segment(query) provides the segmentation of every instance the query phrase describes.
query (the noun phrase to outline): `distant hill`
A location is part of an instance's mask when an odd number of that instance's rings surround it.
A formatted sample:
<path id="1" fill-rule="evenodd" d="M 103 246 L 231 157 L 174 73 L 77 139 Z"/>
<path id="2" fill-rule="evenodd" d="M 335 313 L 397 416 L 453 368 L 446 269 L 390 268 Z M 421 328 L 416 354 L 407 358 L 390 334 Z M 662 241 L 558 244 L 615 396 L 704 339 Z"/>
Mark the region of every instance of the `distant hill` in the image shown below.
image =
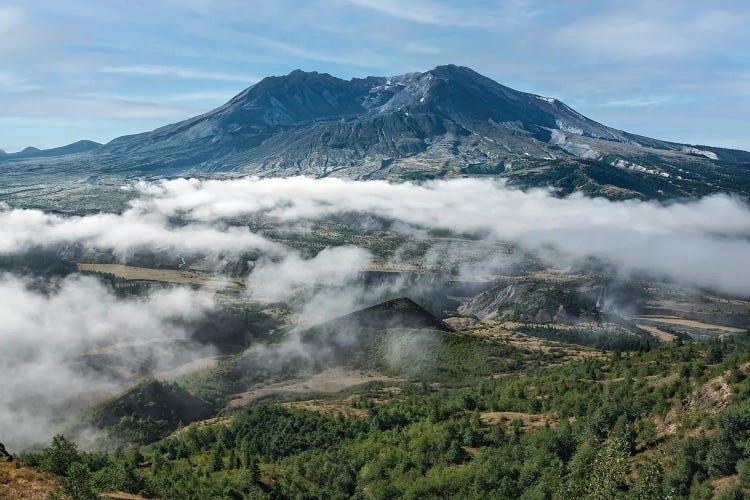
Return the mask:
<path id="1" fill-rule="evenodd" d="M 110 399 L 99 404 L 89 411 L 84 420 L 86 424 L 91 424 L 100 429 L 116 427 L 121 435 L 135 434 L 130 439 L 136 443 L 145 437 L 136 435 L 141 431 L 150 434 L 148 438 L 161 437 L 181 423 L 185 424 L 211 416 L 214 410 L 209 404 L 189 393 L 176 385 L 163 383 L 155 380 L 147 380 Z"/>
<path id="2" fill-rule="evenodd" d="M 334 319 L 311 327 L 303 333 L 302 338 L 320 338 L 320 332 L 336 332 L 350 328 L 356 328 L 358 332 L 364 329 L 379 330 L 393 328 L 426 329 L 445 331 L 451 331 L 450 327 L 412 300 L 406 297 L 402 297 L 378 304 Z"/>
<path id="3" fill-rule="evenodd" d="M 19 152 L 10 154 L 3 152 L 4 155 L 3 159 L 36 158 L 62 156 L 92 152 L 103 145 L 94 141 L 82 140 L 65 146 L 43 150 L 30 146 Z"/>
<path id="4" fill-rule="evenodd" d="M 402 297 L 375 305 L 301 330 L 293 334 L 294 341 L 258 350 L 252 349 L 245 352 L 239 365 L 243 376 L 250 374 L 252 379 L 260 375 L 307 372 L 314 373 L 333 367 L 373 368 L 373 360 L 380 358 L 374 352 L 386 337 L 395 333 L 414 336 L 420 332 L 431 336 L 436 333 L 451 331 L 451 328 L 410 299 Z"/>
<path id="5" fill-rule="evenodd" d="M 697 196 L 713 192 L 750 193 L 750 153 L 744 151 L 675 143 L 618 130 L 585 117 L 557 99 L 513 90 L 463 66 L 445 65 L 422 73 L 343 80 L 325 73 L 294 71 L 287 75 L 264 78 L 223 105 L 200 116 L 148 132 L 120 137 L 101 147 L 89 146 L 15 154 L 29 159 L 89 151 L 74 158 L 64 156 L 39 164 L 43 171 L 66 175 L 185 175 L 235 171 L 267 176 L 307 175 L 316 177 L 339 176 L 360 179 L 416 180 L 467 175 L 501 176 L 520 186 L 553 186 L 563 193 L 578 191 L 615 198 L 622 197 L 660 198 Z"/>

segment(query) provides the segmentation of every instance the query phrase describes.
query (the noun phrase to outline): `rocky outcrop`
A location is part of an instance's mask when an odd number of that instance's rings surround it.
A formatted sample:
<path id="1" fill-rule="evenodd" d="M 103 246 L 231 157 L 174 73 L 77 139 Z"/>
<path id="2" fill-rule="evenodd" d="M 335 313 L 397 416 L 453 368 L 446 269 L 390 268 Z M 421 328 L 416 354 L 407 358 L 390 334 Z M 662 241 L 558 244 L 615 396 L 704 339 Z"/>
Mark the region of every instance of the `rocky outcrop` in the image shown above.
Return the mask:
<path id="1" fill-rule="evenodd" d="M 1 444 L 0 442 L 0 460 L 3 460 L 7 462 L 13 462 L 14 458 L 6 449 L 2 442 Z"/>

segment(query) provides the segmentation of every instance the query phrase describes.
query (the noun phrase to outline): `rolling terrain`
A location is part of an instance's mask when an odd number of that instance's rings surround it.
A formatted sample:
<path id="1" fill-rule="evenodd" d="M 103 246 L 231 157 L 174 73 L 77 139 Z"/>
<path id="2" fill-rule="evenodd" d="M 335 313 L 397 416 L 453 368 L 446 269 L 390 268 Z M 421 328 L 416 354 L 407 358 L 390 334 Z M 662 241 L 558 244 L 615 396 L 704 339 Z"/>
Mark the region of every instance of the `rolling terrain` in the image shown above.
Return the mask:
<path id="1" fill-rule="evenodd" d="M 501 270 L 485 266 L 461 271 L 461 264 L 518 252 L 514 246 L 448 233 L 403 236 L 396 227 L 353 216 L 321 219 L 302 232 L 285 230 L 283 223 L 254 219 L 250 224 L 277 243 L 313 254 L 333 245 L 359 244 L 376 256 L 353 280 L 372 294 L 359 308 L 313 324 L 302 322 L 311 291 L 301 284 L 286 299 L 274 301 L 246 295 L 262 255 L 209 267 L 203 255 L 174 258 L 142 251 L 112 262 L 114 256 L 71 248 L 4 261 L 6 269 L 22 269 L 54 284 L 56 275 L 81 273 L 100 281 L 122 300 L 182 287 L 210 289 L 219 310 L 186 324 L 188 338 L 101 343 L 72 360 L 74 369 L 112 382 L 109 391 L 74 400 L 57 414 L 61 430 L 81 444 L 57 436 L 51 445 L 14 450 L 24 464 L 3 474 L 10 492 L 24 484 L 37 490 L 125 498 L 196 498 L 423 497 L 432 495 L 516 497 L 529 492 L 548 498 L 556 491 L 583 497 L 603 492 L 651 498 L 738 494 L 748 486 L 744 457 L 750 353 L 747 335 L 750 301 L 638 276 L 625 279 L 604 264 L 591 261 L 565 270 L 548 268 L 531 252 Z M 104 264 L 79 261 L 93 256 Z"/>
<path id="2" fill-rule="evenodd" d="M 750 493 L 750 297 L 743 279 L 750 218 L 744 198 L 750 191 L 750 153 L 660 141 L 607 127 L 583 116 L 556 99 L 515 91 L 461 66 L 441 66 L 423 73 L 347 80 L 313 72 L 266 78 L 215 110 L 189 120 L 101 145 L 85 141 L 43 152 L 34 148 L 0 156 L 0 225 L 7 235 L 0 248 L 0 279 L 9 348 L 0 353 L 9 383 L 4 386 L 0 437 L 20 461 L 0 464 L 0 495 L 18 495 L 25 484 L 35 497 L 76 499 L 335 498 L 742 498 Z M 340 177 L 387 182 L 344 182 L 339 179 L 227 179 L 228 177 Z M 489 177 L 425 183 L 434 178 Z"/>

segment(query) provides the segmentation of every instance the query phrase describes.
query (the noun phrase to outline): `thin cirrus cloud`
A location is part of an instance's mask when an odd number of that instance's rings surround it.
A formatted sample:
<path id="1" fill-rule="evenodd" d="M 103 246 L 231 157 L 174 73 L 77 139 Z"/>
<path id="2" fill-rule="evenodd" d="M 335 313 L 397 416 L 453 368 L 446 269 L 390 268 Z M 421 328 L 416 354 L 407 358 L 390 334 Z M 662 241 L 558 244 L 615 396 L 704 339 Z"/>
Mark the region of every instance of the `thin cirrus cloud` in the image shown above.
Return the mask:
<path id="1" fill-rule="evenodd" d="M 123 99 L 104 98 L 81 96 L 46 96 L 33 92 L 20 95 L 12 94 L 0 95 L 0 117 L 39 118 L 49 118 L 56 117 L 125 120 L 145 120 L 162 119 L 167 120 L 187 118 L 196 112 L 192 109 L 147 102 L 132 101 Z"/>
<path id="2" fill-rule="evenodd" d="M 0 92 L 18 92 L 35 89 L 39 89 L 39 85 L 33 84 L 28 81 L 24 78 L 18 76 L 12 73 L 6 72 L 0 72 Z"/>
<path id="3" fill-rule="evenodd" d="M 113 66 L 100 68 L 98 72 L 105 73 L 135 76 L 168 77 L 201 80 L 209 80 L 252 83 L 261 79 L 256 76 L 240 74 L 190 69 L 176 66 L 144 65 L 135 65 L 131 66 Z"/>
<path id="4" fill-rule="evenodd" d="M 302 59 L 335 64 L 369 68 L 377 67 L 386 63 L 386 60 L 375 52 L 367 50 L 363 50 L 356 52 L 331 52 L 307 48 L 278 40 L 264 36 L 255 35 L 248 37 L 250 42 L 259 47 L 275 52 Z"/>
<path id="5" fill-rule="evenodd" d="M 471 10 L 464 7 L 458 9 L 453 6 L 432 1 L 419 0 L 410 2 L 401 2 L 397 0 L 345 0 L 350 4 L 362 8 L 374 11 L 396 19 L 430 25 L 464 27 L 486 27 L 501 24 L 502 18 L 497 16 L 489 9 Z"/>
<path id="6" fill-rule="evenodd" d="M 28 50 L 42 46 L 53 37 L 53 30 L 43 30 L 21 7 L 6 5 L 0 5 L 0 55 L 7 57 L 22 55 Z"/>
<path id="7" fill-rule="evenodd" d="M 19 8 L 10 6 L 0 6 L 0 35 L 6 35 L 14 28 L 23 22 L 24 17 L 23 12 Z"/>
<path id="8" fill-rule="evenodd" d="M 599 103 L 589 103 L 589 106 L 595 107 L 612 108 L 635 108 L 659 106 L 672 103 L 676 100 L 671 96 L 639 96 L 630 98 L 610 100 Z"/>
<path id="9" fill-rule="evenodd" d="M 233 90 L 228 91 L 209 91 L 203 92 L 181 93 L 172 95 L 165 97 L 165 100 L 176 102 L 182 102 L 205 101 L 212 100 L 227 101 L 237 94 L 237 92 Z"/>
<path id="10" fill-rule="evenodd" d="M 728 12 L 723 11 L 703 12 L 699 10 L 686 15 L 683 11 L 664 11 L 657 8 L 653 10 L 631 9 L 600 14 L 579 19 L 561 27 L 553 33 L 552 38 L 555 44 L 587 54 L 593 54 L 610 59 L 670 58 L 691 56 L 725 42 L 732 30 L 740 20 Z"/>

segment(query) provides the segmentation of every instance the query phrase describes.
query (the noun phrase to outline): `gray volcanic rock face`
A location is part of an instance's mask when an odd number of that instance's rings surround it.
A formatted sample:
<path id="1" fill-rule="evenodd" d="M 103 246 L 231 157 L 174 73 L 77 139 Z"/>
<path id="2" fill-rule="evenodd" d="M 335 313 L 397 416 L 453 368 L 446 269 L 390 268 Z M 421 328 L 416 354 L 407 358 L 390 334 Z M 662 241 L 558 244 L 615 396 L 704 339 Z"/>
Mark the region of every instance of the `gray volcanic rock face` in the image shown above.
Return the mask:
<path id="1" fill-rule="evenodd" d="M 387 78 L 371 77 L 346 81 L 323 73 L 295 71 L 286 76 L 265 78 L 217 109 L 197 117 L 142 134 L 121 137 L 84 155 L 64 156 L 45 163 L 34 163 L 5 154 L 0 160 L 12 175 L 14 168 L 34 168 L 34 172 L 77 175 L 161 175 L 241 172 L 267 176 L 309 175 L 318 177 L 332 175 L 363 179 L 424 179 L 466 175 L 500 175 L 521 186 L 551 185 L 564 193 L 576 190 L 613 197 L 670 197 L 695 196 L 718 191 L 750 193 L 750 152 L 671 143 L 616 130 L 589 119 L 555 99 L 512 90 L 467 68 L 450 65 L 423 72 Z"/>

